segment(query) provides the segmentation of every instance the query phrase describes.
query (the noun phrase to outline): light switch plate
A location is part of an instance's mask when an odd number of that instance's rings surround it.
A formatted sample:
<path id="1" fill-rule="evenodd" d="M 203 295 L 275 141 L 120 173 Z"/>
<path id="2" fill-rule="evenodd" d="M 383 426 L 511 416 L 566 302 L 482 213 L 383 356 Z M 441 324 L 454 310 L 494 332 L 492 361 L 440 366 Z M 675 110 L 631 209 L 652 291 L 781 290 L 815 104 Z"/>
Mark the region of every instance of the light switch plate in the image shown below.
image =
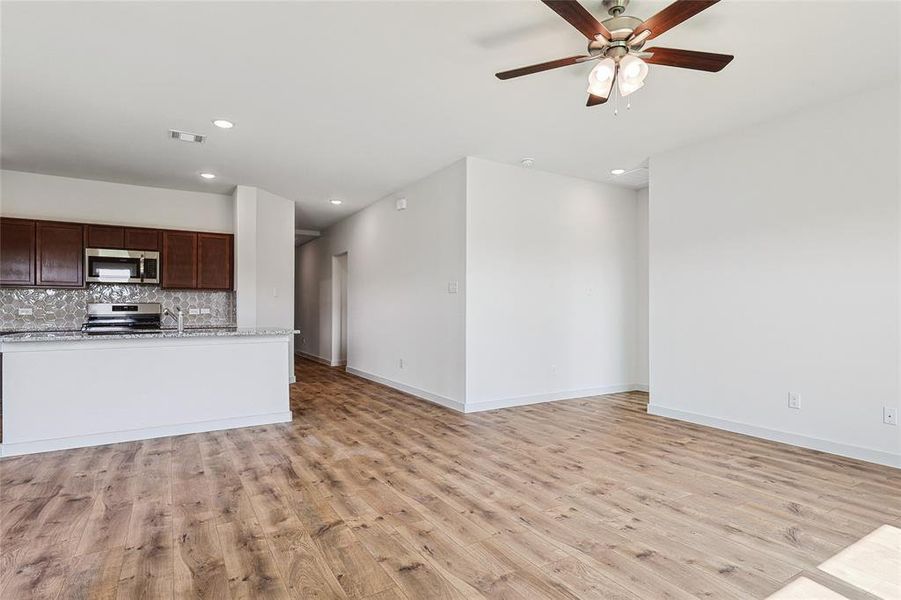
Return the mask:
<path id="1" fill-rule="evenodd" d="M 448 284 L 448 293 L 450 294 L 454 294 L 458 293 L 458 282 L 456 281 L 450 281 Z"/>
<path id="2" fill-rule="evenodd" d="M 211 309 L 209 308 L 205 308 L 205 307 L 200 309 L 200 313 L 203 315 L 206 315 L 211 314 Z"/>
<path id="3" fill-rule="evenodd" d="M 898 425 L 898 409 L 894 407 L 884 407 L 884 423 L 890 425 Z"/>
<path id="4" fill-rule="evenodd" d="M 794 409 L 801 409 L 801 394 L 794 392 L 789 392 L 788 407 Z"/>
<path id="5" fill-rule="evenodd" d="M 18 315 L 21 316 L 32 316 L 33 314 L 33 309 L 31 308 L 19 308 L 18 311 Z"/>
<path id="6" fill-rule="evenodd" d="M 200 314 L 200 309 L 198 308 L 192 308 L 190 309 L 189 310 L 189 315 L 196 315 Z"/>

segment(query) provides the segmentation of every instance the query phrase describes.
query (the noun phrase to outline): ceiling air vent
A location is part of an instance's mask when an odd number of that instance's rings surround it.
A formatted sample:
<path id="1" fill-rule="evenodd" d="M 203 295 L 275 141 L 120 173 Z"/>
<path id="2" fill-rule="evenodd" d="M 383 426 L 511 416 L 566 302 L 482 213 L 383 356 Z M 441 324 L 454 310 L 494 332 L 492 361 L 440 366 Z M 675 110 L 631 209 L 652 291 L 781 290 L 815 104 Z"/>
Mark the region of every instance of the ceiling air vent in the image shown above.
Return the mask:
<path id="1" fill-rule="evenodd" d="M 199 143 L 204 143 L 206 136 L 199 134 L 192 133 L 178 130 L 170 129 L 169 134 L 170 138 L 184 142 Z"/>

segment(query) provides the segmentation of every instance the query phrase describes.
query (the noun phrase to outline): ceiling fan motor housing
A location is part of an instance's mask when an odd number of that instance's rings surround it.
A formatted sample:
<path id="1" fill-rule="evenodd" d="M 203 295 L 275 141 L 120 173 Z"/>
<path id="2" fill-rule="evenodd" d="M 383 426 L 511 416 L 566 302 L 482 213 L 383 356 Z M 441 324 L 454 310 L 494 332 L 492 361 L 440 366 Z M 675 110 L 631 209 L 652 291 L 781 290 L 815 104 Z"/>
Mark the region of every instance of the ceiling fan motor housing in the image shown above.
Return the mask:
<path id="1" fill-rule="evenodd" d="M 630 48 L 637 51 L 644 45 L 644 41 L 630 46 L 626 41 L 632 35 L 633 31 L 644 22 L 636 17 L 622 15 L 611 17 L 601 22 L 611 34 L 610 41 L 598 36 L 597 40 L 592 40 L 588 46 L 588 53 L 594 56 L 601 55 L 617 60 L 627 54 Z"/>

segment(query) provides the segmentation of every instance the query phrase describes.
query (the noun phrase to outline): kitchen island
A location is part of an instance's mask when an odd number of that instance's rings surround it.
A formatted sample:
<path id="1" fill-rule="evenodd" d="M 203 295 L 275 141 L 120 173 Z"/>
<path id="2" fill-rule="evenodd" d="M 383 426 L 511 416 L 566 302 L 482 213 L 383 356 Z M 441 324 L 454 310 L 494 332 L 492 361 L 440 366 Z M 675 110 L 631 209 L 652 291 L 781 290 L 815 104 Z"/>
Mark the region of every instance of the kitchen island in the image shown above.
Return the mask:
<path id="1" fill-rule="evenodd" d="M 79 332 L 10 334 L 0 337 L 2 360 L 2 439 L 0 457 L 206 431 L 291 421 L 289 394 L 291 330 L 225 328 L 110 335 L 91 335 Z"/>

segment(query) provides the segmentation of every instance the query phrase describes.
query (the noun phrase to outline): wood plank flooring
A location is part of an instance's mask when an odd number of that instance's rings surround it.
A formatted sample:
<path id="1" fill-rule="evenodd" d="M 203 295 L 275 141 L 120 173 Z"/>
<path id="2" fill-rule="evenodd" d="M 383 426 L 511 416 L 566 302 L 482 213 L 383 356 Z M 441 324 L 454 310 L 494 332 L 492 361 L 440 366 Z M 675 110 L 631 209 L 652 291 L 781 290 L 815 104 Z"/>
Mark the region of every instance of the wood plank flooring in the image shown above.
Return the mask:
<path id="1" fill-rule="evenodd" d="M 0 596 L 4 598 L 172 598 L 535 599 L 613 598 L 622 599 L 763 598 L 802 576 L 852 598 L 873 598 L 816 569 L 817 565 L 884 524 L 901 526 L 901 471 L 646 415 L 646 394 L 628 393 L 467 415 L 459 414 L 312 362 L 300 360 L 291 394 L 294 423 L 158 439 L 0 460 Z"/>

